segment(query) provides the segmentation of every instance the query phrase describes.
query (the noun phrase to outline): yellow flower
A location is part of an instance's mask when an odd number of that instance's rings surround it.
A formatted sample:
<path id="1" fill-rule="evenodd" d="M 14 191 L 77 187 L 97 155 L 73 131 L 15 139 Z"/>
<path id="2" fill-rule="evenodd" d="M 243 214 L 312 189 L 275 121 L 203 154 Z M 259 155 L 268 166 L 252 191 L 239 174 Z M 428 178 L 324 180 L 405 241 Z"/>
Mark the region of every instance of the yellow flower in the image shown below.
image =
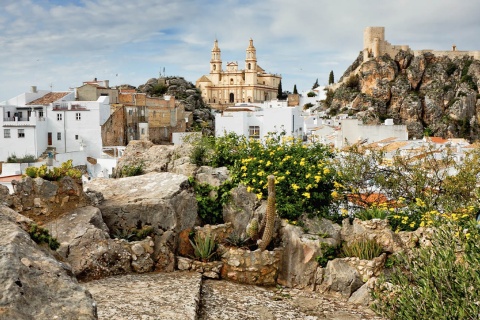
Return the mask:
<path id="1" fill-rule="evenodd" d="M 331 194 L 331 196 L 335 199 L 336 197 L 337 199 L 339 195 L 337 191 L 334 190 Z"/>
<path id="2" fill-rule="evenodd" d="M 292 189 L 294 189 L 294 191 L 297 191 L 299 188 L 299 186 L 294 183 L 291 185 Z"/>
<path id="3" fill-rule="evenodd" d="M 254 189 L 252 187 L 248 186 L 247 188 L 247 192 L 250 192 Z"/>
<path id="4" fill-rule="evenodd" d="M 257 195 L 256 195 L 258 200 L 261 200 L 262 198 L 262 193 L 257 193 Z"/>
<path id="5" fill-rule="evenodd" d="M 325 168 L 324 167 L 323 172 L 325 175 L 330 173 L 330 169 L 329 168 Z"/>
<path id="6" fill-rule="evenodd" d="M 302 195 L 308 199 L 310 198 L 310 193 L 308 192 L 304 192 Z"/>
<path id="7" fill-rule="evenodd" d="M 242 172 L 243 171 L 246 171 L 247 169 L 247 167 L 245 165 L 241 167 Z"/>
<path id="8" fill-rule="evenodd" d="M 289 175 L 290 173 L 290 171 L 288 169 L 285 173 L 285 175 Z"/>
<path id="9" fill-rule="evenodd" d="M 321 181 L 321 176 L 319 175 L 317 175 L 313 178 L 315 178 L 315 182 L 318 183 L 319 183 L 320 179 Z"/>
<path id="10" fill-rule="evenodd" d="M 423 220 L 420 224 L 420 227 L 424 227 L 425 226 L 425 222 Z"/>
<path id="11" fill-rule="evenodd" d="M 466 233 L 465 235 L 467 239 L 469 239 L 471 235 L 470 233 Z"/>
<path id="12" fill-rule="evenodd" d="M 305 188 L 307 191 L 311 189 L 312 187 L 311 183 L 310 185 L 309 183 Z"/>
<path id="13" fill-rule="evenodd" d="M 264 172 L 262 171 L 260 171 L 256 174 L 259 176 L 263 176 L 264 174 Z"/>
<path id="14" fill-rule="evenodd" d="M 312 175 L 309 173 L 305 176 L 306 178 L 307 179 Z"/>
<path id="15" fill-rule="evenodd" d="M 271 165 L 272 163 L 269 161 L 267 161 L 266 165 L 267 167 Z"/>
<path id="16" fill-rule="evenodd" d="M 415 222 L 411 222 L 413 223 L 410 223 L 410 227 L 413 228 L 415 227 Z"/>
<path id="17" fill-rule="evenodd" d="M 347 216 L 348 214 L 348 210 L 344 208 L 342 208 L 341 211 L 342 216 Z"/>

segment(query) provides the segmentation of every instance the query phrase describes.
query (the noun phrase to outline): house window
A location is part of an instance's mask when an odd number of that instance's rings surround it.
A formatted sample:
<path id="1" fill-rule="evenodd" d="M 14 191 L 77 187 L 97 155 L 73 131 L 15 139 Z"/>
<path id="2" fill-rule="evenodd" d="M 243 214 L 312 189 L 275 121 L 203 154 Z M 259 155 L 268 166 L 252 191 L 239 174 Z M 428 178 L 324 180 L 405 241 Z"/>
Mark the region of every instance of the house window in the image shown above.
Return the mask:
<path id="1" fill-rule="evenodd" d="M 144 135 L 145 134 L 145 130 L 143 127 L 141 130 L 141 134 Z"/>
<path id="2" fill-rule="evenodd" d="M 260 127 L 258 126 L 249 126 L 249 136 L 250 138 L 259 139 L 260 137 Z"/>
<path id="3" fill-rule="evenodd" d="M 109 94 L 107 93 L 101 93 L 100 96 L 109 96 Z"/>
<path id="4" fill-rule="evenodd" d="M 62 119 L 62 114 L 61 113 L 57 113 L 57 121 L 61 121 Z"/>
<path id="5" fill-rule="evenodd" d="M 79 120 L 77 121 L 81 120 L 81 113 L 76 113 L 76 120 Z"/>
<path id="6" fill-rule="evenodd" d="M 44 112 L 43 111 L 39 111 L 38 115 L 39 115 L 40 118 L 44 117 Z"/>
<path id="7" fill-rule="evenodd" d="M 130 114 L 128 115 L 132 115 L 133 114 L 133 110 L 130 109 L 128 113 Z"/>
<path id="8" fill-rule="evenodd" d="M 10 133 L 10 129 L 4 129 L 4 138 L 9 138 L 11 137 Z"/>
<path id="9" fill-rule="evenodd" d="M 61 132 L 57 132 L 57 140 L 59 140 L 60 142 L 61 138 Z"/>
<path id="10" fill-rule="evenodd" d="M 22 118 L 22 112 L 18 112 L 17 115 L 18 115 L 18 119 L 21 120 Z"/>
<path id="11" fill-rule="evenodd" d="M 25 134 L 24 129 L 18 129 L 18 138 L 24 138 L 25 136 Z"/>
<path id="12" fill-rule="evenodd" d="M 79 136 L 77 135 L 75 135 L 75 140 L 78 140 Z"/>

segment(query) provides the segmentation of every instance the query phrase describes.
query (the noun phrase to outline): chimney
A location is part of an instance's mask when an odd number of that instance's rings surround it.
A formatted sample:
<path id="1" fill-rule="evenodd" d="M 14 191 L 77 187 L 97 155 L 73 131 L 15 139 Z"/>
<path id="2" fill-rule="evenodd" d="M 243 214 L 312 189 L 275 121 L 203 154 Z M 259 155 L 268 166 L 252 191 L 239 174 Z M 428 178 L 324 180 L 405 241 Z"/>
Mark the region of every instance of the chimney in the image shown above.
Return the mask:
<path id="1" fill-rule="evenodd" d="M 37 86 L 31 86 L 31 93 L 37 93 Z"/>
<path id="2" fill-rule="evenodd" d="M 104 86 L 107 88 L 109 88 L 109 80 L 104 80 Z"/>

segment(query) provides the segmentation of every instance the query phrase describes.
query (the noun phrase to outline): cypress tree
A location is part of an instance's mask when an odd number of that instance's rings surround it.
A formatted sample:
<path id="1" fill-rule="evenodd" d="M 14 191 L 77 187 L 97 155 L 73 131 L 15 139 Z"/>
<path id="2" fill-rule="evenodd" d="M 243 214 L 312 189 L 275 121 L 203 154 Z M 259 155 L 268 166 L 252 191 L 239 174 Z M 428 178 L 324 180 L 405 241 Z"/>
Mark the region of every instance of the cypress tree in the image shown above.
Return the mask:
<path id="1" fill-rule="evenodd" d="M 298 94 L 297 88 L 295 83 L 294 87 L 293 92 L 293 94 Z"/>
<path id="2" fill-rule="evenodd" d="M 330 71 L 328 83 L 329 85 L 334 83 L 334 75 L 333 71 L 334 70 Z"/>
<path id="3" fill-rule="evenodd" d="M 280 100 L 282 100 L 283 96 L 282 84 L 281 79 L 278 86 L 277 97 L 277 99 Z"/>

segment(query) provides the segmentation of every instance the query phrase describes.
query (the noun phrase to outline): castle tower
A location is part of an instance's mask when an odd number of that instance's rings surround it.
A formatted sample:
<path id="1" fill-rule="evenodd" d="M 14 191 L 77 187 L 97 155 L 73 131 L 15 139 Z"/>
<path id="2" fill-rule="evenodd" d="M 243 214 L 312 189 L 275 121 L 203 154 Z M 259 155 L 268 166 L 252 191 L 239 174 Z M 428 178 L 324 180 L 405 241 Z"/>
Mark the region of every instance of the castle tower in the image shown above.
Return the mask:
<path id="1" fill-rule="evenodd" d="M 251 39 L 250 38 L 248 48 L 246 49 L 245 70 L 245 80 L 246 84 L 256 84 L 257 80 L 257 67 L 256 50 L 253 44 L 253 40 Z"/>
<path id="2" fill-rule="evenodd" d="M 210 69 L 211 78 L 218 82 L 220 80 L 220 76 L 222 69 L 221 51 L 219 47 L 218 46 L 218 41 L 219 40 L 215 39 L 213 48 L 211 52 Z"/>

